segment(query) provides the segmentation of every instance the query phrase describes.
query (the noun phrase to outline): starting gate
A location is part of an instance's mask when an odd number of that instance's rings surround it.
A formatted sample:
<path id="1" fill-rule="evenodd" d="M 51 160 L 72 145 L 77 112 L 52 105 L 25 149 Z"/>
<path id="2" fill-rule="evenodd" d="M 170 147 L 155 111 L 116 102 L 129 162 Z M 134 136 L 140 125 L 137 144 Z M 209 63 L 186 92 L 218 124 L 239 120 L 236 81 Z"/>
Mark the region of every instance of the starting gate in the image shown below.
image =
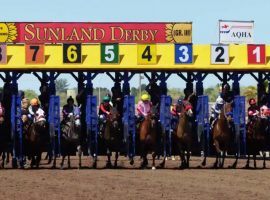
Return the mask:
<path id="1" fill-rule="evenodd" d="M 11 136 L 13 144 L 13 159 L 12 163 L 13 167 L 16 167 L 17 165 L 17 160 L 19 160 L 21 167 L 23 164 L 23 142 L 22 129 L 21 110 L 21 98 L 20 96 L 12 95 L 11 112 Z"/>
<path id="2" fill-rule="evenodd" d="M 60 122 L 60 97 L 58 96 L 52 95 L 50 96 L 49 109 L 49 114 L 48 118 L 49 124 L 49 129 L 51 141 L 51 150 L 52 148 L 53 155 L 60 155 L 61 151 L 61 141 Z M 57 136 L 57 141 L 56 139 Z"/>
<path id="3" fill-rule="evenodd" d="M 89 155 L 91 155 L 95 158 L 98 154 L 98 124 L 97 105 L 97 98 L 98 97 L 89 95 L 87 96 L 86 113 L 86 120 L 87 132 L 88 150 Z"/>
<path id="4" fill-rule="evenodd" d="M 203 147 L 205 151 L 205 153 L 209 154 L 209 133 L 210 129 L 209 118 L 209 101 L 208 96 L 204 95 L 200 95 L 202 96 L 198 96 L 198 98 L 196 110 L 196 116 L 197 130 L 198 142 L 202 142 Z"/>
<path id="5" fill-rule="evenodd" d="M 160 107 L 160 119 L 159 117 L 162 132 L 163 144 L 163 155 L 166 156 L 171 156 L 172 151 L 171 134 L 171 117 L 170 108 L 172 101 L 171 97 L 169 96 L 163 95 L 161 96 Z"/>
<path id="6" fill-rule="evenodd" d="M 125 95 L 124 99 L 123 112 L 123 120 L 122 118 L 123 123 L 124 137 L 124 141 L 127 147 L 127 154 L 131 160 L 135 155 L 135 149 L 136 141 L 135 143 L 136 137 L 135 139 L 136 134 L 136 130 L 135 113 L 135 97 L 133 96 Z"/>
<path id="7" fill-rule="evenodd" d="M 245 97 L 243 96 L 235 96 L 234 98 L 233 117 L 234 122 L 235 126 L 235 131 L 236 143 L 238 147 L 238 152 L 244 155 L 245 155 L 246 151 L 246 129 L 245 110 Z"/>

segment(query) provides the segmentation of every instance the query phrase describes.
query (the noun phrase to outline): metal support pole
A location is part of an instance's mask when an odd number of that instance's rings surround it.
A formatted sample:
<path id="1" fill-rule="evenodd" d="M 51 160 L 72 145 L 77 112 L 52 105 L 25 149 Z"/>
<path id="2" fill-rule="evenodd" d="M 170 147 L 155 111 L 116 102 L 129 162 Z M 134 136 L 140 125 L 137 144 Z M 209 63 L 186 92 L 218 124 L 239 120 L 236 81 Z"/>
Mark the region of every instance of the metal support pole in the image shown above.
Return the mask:
<path id="1" fill-rule="evenodd" d="M 161 72 L 160 77 L 160 81 L 161 95 L 167 95 L 167 89 L 166 76 L 165 72 Z"/>
<path id="2" fill-rule="evenodd" d="M 189 72 L 187 74 L 187 78 L 186 87 L 187 91 L 190 91 L 188 92 L 193 93 L 193 74 Z"/>
<path id="3" fill-rule="evenodd" d="M 198 72 L 196 75 L 196 81 L 197 79 L 196 86 L 196 95 L 198 96 L 203 95 L 204 88 L 203 87 L 203 77 L 201 72 Z"/>
<path id="4" fill-rule="evenodd" d="M 266 92 L 266 89 L 264 84 L 263 73 L 259 72 L 258 75 L 257 91 L 257 95 L 259 106 L 261 102 L 260 103 L 262 95 Z"/>
<path id="5" fill-rule="evenodd" d="M 130 95 L 130 87 L 129 80 L 129 76 L 128 72 L 124 72 L 124 76 L 123 91 L 123 95 Z"/>
<path id="6" fill-rule="evenodd" d="M 238 73 L 237 72 L 233 72 L 233 76 L 232 74 L 233 80 L 232 88 L 233 90 L 234 96 L 239 95 L 240 95 L 240 87 L 239 80 L 240 80 L 238 76 Z"/>

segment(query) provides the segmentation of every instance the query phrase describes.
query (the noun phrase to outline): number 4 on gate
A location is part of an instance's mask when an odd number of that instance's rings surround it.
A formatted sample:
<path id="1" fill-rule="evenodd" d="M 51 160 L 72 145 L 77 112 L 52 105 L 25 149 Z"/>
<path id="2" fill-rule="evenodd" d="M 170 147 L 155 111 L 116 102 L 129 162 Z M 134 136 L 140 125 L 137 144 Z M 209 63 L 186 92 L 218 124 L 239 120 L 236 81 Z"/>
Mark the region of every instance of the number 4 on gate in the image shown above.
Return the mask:
<path id="1" fill-rule="evenodd" d="M 266 62 L 266 55 L 265 46 L 264 44 L 260 45 L 251 44 L 247 45 L 248 60 L 248 64 L 265 64 Z"/>
<path id="2" fill-rule="evenodd" d="M 140 65 L 156 64 L 157 62 L 157 55 L 156 44 L 138 44 L 137 47 L 137 63 Z"/>
<path id="3" fill-rule="evenodd" d="M 189 64 L 193 63 L 193 51 L 192 44 L 175 44 L 175 64 Z"/>

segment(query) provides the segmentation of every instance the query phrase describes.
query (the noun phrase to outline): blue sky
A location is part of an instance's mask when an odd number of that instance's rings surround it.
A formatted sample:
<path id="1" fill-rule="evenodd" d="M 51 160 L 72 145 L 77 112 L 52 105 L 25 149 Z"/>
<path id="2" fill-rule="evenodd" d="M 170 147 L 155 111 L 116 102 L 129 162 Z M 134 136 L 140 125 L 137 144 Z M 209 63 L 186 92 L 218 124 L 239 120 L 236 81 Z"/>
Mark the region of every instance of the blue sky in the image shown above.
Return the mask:
<path id="1" fill-rule="evenodd" d="M 122 0 L 78 0 L 74 1 L 60 0 L 48 0 L 44 1 L 30 0 L 20 0 L 6 1 L 0 0 L 0 21 L 8 21 L 12 22 L 21 21 L 46 21 L 50 22 L 57 21 L 74 22 L 78 21 L 85 22 L 89 21 L 100 22 L 171 22 L 193 21 L 193 44 L 209 44 L 218 42 L 218 19 L 235 20 L 255 20 L 254 42 L 270 44 L 270 29 L 267 21 L 270 8 L 270 0 L 248 0 L 242 1 L 238 0 L 226 0 L 222 1 L 216 0 L 183 0 L 147 0 L 138 0 L 134 1 Z M 32 76 L 28 75 L 24 75 L 19 82 L 20 89 L 30 88 L 36 90 L 40 87 L 38 81 Z M 110 87 L 112 83 L 109 78 L 105 78 L 105 75 L 100 75 L 94 82 L 94 86 Z M 175 75 L 168 82 L 168 87 L 184 87 L 184 82 Z M 217 85 L 218 81 L 211 76 L 205 82 L 205 86 Z M 241 81 L 242 85 L 256 84 L 254 80 L 248 76 Z M 62 75 L 61 78 L 68 78 L 71 87 L 75 87 L 77 83 L 69 76 Z M 132 86 L 138 86 L 138 78 L 136 75 L 131 82 Z"/>

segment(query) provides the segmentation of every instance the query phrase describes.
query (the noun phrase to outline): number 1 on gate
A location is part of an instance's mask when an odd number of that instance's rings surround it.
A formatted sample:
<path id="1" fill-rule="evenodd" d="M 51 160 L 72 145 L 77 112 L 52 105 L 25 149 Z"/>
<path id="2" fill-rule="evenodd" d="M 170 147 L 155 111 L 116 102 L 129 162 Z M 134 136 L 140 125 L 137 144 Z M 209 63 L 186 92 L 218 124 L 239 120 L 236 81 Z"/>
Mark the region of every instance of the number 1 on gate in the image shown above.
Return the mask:
<path id="1" fill-rule="evenodd" d="M 266 57 L 265 46 L 264 44 L 262 45 L 249 44 L 248 46 L 247 44 L 248 58 L 248 64 L 265 64 L 266 62 Z"/>
<path id="2" fill-rule="evenodd" d="M 157 59 L 156 44 L 138 44 L 137 47 L 137 63 L 140 65 L 156 64 L 157 63 Z"/>

